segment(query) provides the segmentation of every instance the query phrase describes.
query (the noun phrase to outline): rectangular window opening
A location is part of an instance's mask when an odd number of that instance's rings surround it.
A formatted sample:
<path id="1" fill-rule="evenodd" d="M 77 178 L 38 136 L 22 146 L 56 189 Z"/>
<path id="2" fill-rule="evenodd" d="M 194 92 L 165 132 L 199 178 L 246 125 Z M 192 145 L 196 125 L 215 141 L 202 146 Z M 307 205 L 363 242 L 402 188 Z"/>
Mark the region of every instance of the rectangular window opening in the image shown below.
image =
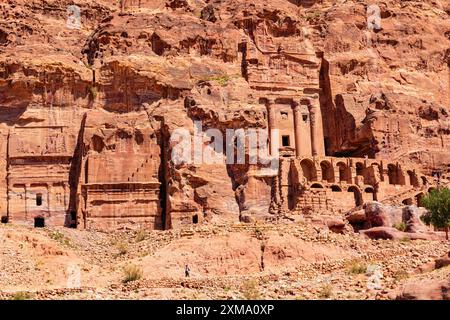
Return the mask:
<path id="1" fill-rule="evenodd" d="M 283 147 L 287 147 L 290 146 L 290 136 L 286 135 L 284 136 L 282 136 L 282 145 Z"/>
<path id="2" fill-rule="evenodd" d="M 42 194 L 38 193 L 37 195 L 36 193 L 36 206 L 42 206 Z"/>

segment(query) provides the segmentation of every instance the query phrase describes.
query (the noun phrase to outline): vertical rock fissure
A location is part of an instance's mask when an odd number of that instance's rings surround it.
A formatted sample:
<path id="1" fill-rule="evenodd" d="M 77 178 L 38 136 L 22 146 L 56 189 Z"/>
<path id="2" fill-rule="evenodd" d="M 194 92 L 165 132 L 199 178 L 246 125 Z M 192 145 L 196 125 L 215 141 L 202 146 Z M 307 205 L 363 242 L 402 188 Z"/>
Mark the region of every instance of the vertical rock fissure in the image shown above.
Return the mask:
<path id="1" fill-rule="evenodd" d="M 7 209 L 6 216 L 7 216 L 6 220 L 9 221 L 10 219 L 10 208 L 9 201 L 10 197 L 9 190 L 9 165 L 10 153 L 9 155 L 10 149 L 10 143 L 9 145 L 10 139 L 10 131 L 8 130 L 7 140 L 6 151 L 6 168 L 7 172 L 6 177 L 6 198 L 8 203 L 7 204 Z"/>
<path id="2" fill-rule="evenodd" d="M 326 155 L 329 156 L 334 152 L 335 147 L 337 143 L 335 136 L 338 131 L 336 126 L 338 123 L 335 118 L 335 108 L 333 103 L 332 92 L 329 74 L 329 63 L 322 55 L 322 58 L 320 70 L 319 83 L 321 91 L 320 98 L 320 108 L 323 116 L 323 120 L 325 152 Z"/>
<path id="3" fill-rule="evenodd" d="M 159 144 L 161 149 L 160 156 L 160 166 L 158 176 L 159 174 L 160 189 L 159 193 L 161 213 L 161 229 L 163 230 L 167 229 L 167 194 L 166 196 L 167 188 L 167 173 L 168 159 L 167 154 L 168 142 L 169 136 L 165 129 L 163 117 L 160 121 L 161 124 L 159 138 L 160 139 Z"/>
<path id="4" fill-rule="evenodd" d="M 264 254 L 266 246 L 265 240 L 261 240 L 260 247 L 261 251 L 260 264 L 260 270 L 263 271 L 264 271 L 265 267 L 264 260 Z"/>
<path id="5" fill-rule="evenodd" d="M 73 157 L 71 163 L 69 174 L 69 186 L 70 190 L 69 201 L 69 207 L 68 212 L 66 216 L 66 226 L 75 227 L 78 225 L 78 191 L 81 172 L 83 155 L 84 151 L 84 143 L 83 141 L 86 121 L 87 117 L 87 112 L 83 116 L 81 123 L 76 146 Z"/>
<path id="6" fill-rule="evenodd" d="M 243 78 L 247 81 L 248 81 L 248 77 L 247 58 L 247 43 L 245 42 L 239 44 L 239 49 L 242 55 L 241 60 L 242 58 L 241 65 L 241 73 Z"/>

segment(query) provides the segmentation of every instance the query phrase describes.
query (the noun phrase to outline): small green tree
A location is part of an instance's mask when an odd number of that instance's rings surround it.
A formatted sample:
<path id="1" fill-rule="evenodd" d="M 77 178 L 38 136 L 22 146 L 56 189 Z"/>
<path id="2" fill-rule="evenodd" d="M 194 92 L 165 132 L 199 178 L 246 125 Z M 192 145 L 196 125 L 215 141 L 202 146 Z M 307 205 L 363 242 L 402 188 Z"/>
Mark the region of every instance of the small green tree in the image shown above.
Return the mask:
<path id="1" fill-rule="evenodd" d="M 446 233 L 446 237 L 447 241 L 449 238 L 448 234 L 450 225 L 450 189 L 446 188 L 440 188 L 436 190 L 433 190 L 429 193 L 422 199 L 422 203 L 424 207 L 428 209 L 428 213 L 421 217 L 422 221 L 428 225 L 433 225 L 434 227 L 443 229 Z"/>

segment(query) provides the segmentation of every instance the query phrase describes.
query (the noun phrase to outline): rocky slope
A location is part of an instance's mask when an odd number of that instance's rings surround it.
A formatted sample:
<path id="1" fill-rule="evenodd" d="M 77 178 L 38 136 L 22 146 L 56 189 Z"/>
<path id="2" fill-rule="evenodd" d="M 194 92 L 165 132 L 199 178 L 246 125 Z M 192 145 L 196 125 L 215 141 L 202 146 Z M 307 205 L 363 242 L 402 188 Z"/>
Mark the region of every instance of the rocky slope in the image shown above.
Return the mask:
<path id="1" fill-rule="evenodd" d="M 0 278 L 0 298 L 5 299 L 27 298 L 32 299 L 126 299 L 253 299 L 257 298 L 276 299 L 353 299 L 440 298 L 434 284 L 449 278 L 448 266 L 435 270 L 435 260 L 447 254 L 450 249 L 449 241 L 407 241 L 369 240 L 352 233 L 343 235 L 332 233 L 305 223 L 292 224 L 279 223 L 251 225 L 241 224 L 199 227 L 174 231 L 148 231 L 103 233 L 62 228 L 34 229 L 11 225 L 0 225 L 0 265 L 3 271 Z M 142 277 L 134 281 L 123 283 L 126 274 L 125 267 L 132 265 L 142 272 Z M 183 274 L 185 263 L 191 267 L 191 277 L 185 278 Z M 426 286 L 419 285 L 424 280 L 432 283 Z"/>

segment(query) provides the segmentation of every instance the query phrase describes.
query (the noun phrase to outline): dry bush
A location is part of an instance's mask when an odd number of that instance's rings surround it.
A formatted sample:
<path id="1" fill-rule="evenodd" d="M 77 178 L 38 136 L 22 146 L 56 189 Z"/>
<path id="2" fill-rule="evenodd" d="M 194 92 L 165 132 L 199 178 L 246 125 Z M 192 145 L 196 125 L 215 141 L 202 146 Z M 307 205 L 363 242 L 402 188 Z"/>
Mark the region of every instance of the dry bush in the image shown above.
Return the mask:
<path id="1" fill-rule="evenodd" d="M 257 300 L 261 298 L 259 290 L 257 281 L 253 279 L 244 282 L 242 286 L 242 293 L 245 299 L 250 300 Z"/>
<path id="2" fill-rule="evenodd" d="M 143 274 L 143 272 L 141 268 L 135 265 L 129 265 L 124 268 L 124 277 L 122 281 L 124 283 L 126 283 L 136 281 L 142 278 Z"/>
<path id="3" fill-rule="evenodd" d="M 327 299 L 331 298 L 332 294 L 332 286 L 328 284 L 327 284 L 323 286 L 319 292 L 319 298 L 323 299 Z"/>
<path id="4" fill-rule="evenodd" d="M 367 266 L 366 264 L 359 261 L 353 261 L 349 264 L 348 269 L 349 273 L 352 274 L 365 274 L 367 271 Z"/>

